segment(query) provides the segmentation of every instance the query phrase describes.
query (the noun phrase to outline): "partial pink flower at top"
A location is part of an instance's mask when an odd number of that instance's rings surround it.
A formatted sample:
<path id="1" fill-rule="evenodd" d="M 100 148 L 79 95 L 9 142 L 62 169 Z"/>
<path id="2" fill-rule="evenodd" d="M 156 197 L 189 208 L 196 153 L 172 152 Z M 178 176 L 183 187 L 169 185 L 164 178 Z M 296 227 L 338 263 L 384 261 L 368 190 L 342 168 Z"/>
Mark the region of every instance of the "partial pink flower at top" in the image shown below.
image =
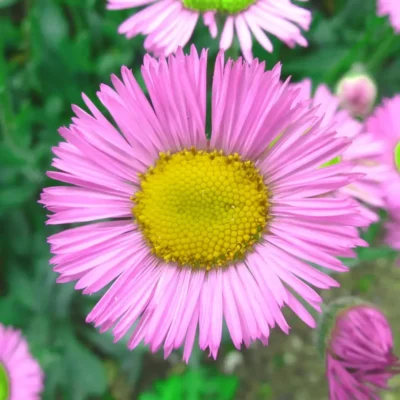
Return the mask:
<path id="1" fill-rule="evenodd" d="M 387 225 L 387 230 L 388 234 L 386 238 L 387 243 L 394 248 L 400 250 L 400 240 L 399 236 L 400 228 L 400 165 L 400 95 L 397 95 L 390 99 L 384 99 L 381 105 L 377 107 L 372 116 L 368 118 L 366 124 L 368 131 L 375 135 L 378 140 L 382 140 L 385 145 L 380 157 L 380 162 L 389 169 L 383 181 L 384 191 L 389 217 L 389 221 Z"/>
<path id="2" fill-rule="evenodd" d="M 0 324 L 0 399 L 11 400 L 41 400 L 40 394 L 43 389 L 43 383 L 44 377 L 38 362 L 32 357 L 29 351 L 28 344 L 19 331 L 9 327 L 5 327 Z"/>
<path id="3" fill-rule="evenodd" d="M 361 73 L 357 74 L 354 74 L 343 77 L 339 82 L 336 93 L 340 101 L 341 107 L 349 111 L 350 114 L 357 117 L 364 117 L 369 114 L 374 104 L 377 94 L 377 88 L 375 83 L 368 75 Z"/>
<path id="4" fill-rule="evenodd" d="M 299 96 L 299 100 L 307 100 L 312 99 L 311 107 L 317 107 L 316 113 L 322 120 L 323 125 L 335 127 L 339 137 L 347 137 L 351 139 L 352 143 L 343 153 L 341 157 L 330 160 L 326 165 L 330 165 L 344 161 L 351 162 L 354 166 L 354 170 L 362 175 L 358 180 L 344 187 L 340 188 L 339 192 L 353 197 L 359 202 L 363 215 L 369 223 L 378 221 L 379 215 L 372 209 L 380 207 L 384 207 L 385 203 L 381 185 L 381 183 L 386 177 L 388 168 L 380 162 L 380 156 L 383 150 L 383 142 L 378 139 L 372 134 L 365 131 L 363 124 L 352 117 L 347 110 L 340 110 L 340 99 L 332 93 L 327 86 L 323 85 L 318 86 L 313 96 L 311 80 L 306 79 L 300 83 L 292 85 L 301 90 Z"/>
<path id="5" fill-rule="evenodd" d="M 400 373 L 400 364 L 398 359 L 393 353 L 393 340 L 390 325 L 383 313 L 375 307 L 367 305 L 356 305 L 339 311 L 328 338 L 326 352 L 327 377 L 329 384 L 329 400 L 381 400 L 380 392 L 384 389 L 388 389 L 388 382 L 395 375 Z"/>
<path id="6" fill-rule="evenodd" d="M 267 51 L 272 52 L 273 46 L 265 32 L 272 34 L 290 47 L 297 45 L 307 46 L 307 42 L 300 29 L 308 30 L 311 22 L 311 11 L 294 4 L 292 0 L 178 0 L 108 0 L 108 8 L 113 10 L 146 6 L 123 23 L 119 28 L 119 33 L 124 34 L 128 39 L 140 34 L 147 36 L 144 43 L 145 49 L 157 56 L 170 54 L 175 52 L 179 46 L 185 46 L 190 39 L 200 16 L 202 16 L 204 24 L 208 27 L 211 35 L 214 39 L 218 34 L 217 19 L 225 20 L 220 41 L 220 49 L 230 49 L 236 31 L 244 57 L 250 62 L 252 58 L 252 35 Z"/>
<path id="7" fill-rule="evenodd" d="M 378 2 L 378 15 L 383 16 L 389 16 L 389 19 L 391 24 L 395 30 L 395 31 L 400 33 L 400 4 L 399 0 L 377 0 Z"/>
<path id="8" fill-rule="evenodd" d="M 337 136 L 334 130 L 318 123 L 315 110 L 297 101 L 297 92 L 280 81 L 281 65 L 265 72 L 265 63 L 224 60 L 223 51 L 218 55 L 213 75 L 210 140 L 206 135 L 207 95 L 207 51 L 202 51 L 200 57 L 193 46 L 189 56 L 179 50 L 175 56 L 159 60 L 146 56 L 141 72 L 148 91 L 149 101 L 129 69 L 121 68 L 122 80 L 112 75 L 113 88 L 102 84 L 97 95 L 116 123 L 110 123 L 85 95 L 84 100 L 92 115 L 75 106 L 72 124 L 59 130 L 64 140 L 55 148 L 53 166 L 59 170 L 47 173 L 50 177 L 68 185 L 45 188 L 40 200 L 51 213 L 47 224 L 84 224 L 49 237 L 59 283 L 77 281 L 75 288 L 90 294 L 109 288 L 86 319 L 104 331 L 111 329 L 117 341 L 132 330 L 127 346 L 133 350 L 142 340 L 155 352 L 163 346 L 165 357 L 184 344 L 183 358 L 188 361 L 198 330 L 200 347 L 216 357 L 221 341 L 223 320 L 227 325 L 234 345 L 239 348 L 258 339 L 267 344 L 271 329 L 278 325 L 286 334 L 289 330 L 281 309 L 287 306 L 311 327 L 316 326 L 313 318 L 299 300 L 299 296 L 313 308 L 320 310 L 321 297 L 310 286 L 325 289 L 338 285 L 331 277 L 313 267 L 310 263 L 335 271 L 348 270 L 337 257 L 354 257 L 354 247 L 366 244 L 359 236 L 357 227 L 365 222 L 355 201 L 347 196 L 336 197 L 330 194 L 358 178 L 351 162 L 344 161 L 334 166 L 320 168 L 321 164 L 342 155 L 351 139 Z M 284 137 L 271 146 L 284 130 Z"/>

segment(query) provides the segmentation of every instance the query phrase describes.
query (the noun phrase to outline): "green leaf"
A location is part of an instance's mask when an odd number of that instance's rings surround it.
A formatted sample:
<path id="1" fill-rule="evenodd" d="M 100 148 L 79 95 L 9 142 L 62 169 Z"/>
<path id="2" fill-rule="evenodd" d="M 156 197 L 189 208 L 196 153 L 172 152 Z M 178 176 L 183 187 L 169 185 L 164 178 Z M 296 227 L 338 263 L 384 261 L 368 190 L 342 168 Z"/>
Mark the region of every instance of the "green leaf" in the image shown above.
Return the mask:
<path id="1" fill-rule="evenodd" d="M 26 184 L 21 185 L 14 185 L 6 188 L 2 188 L 0 192 L 0 213 L 4 212 L 8 209 L 12 207 L 17 207 L 32 197 L 32 195 L 35 189 L 32 185 Z"/>
<path id="2" fill-rule="evenodd" d="M 65 379 L 71 387 L 73 393 L 80 393 L 83 399 L 88 395 L 97 396 L 103 395 L 107 388 L 107 379 L 105 367 L 100 359 L 86 347 L 79 342 L 72 334 L 68 333 L 66 336 L 65 351 L 65 361 L 68 374 Z"/>
<path id="3" fill-rule="evenodd" d="M 22 154 L 20 153 L 17 154 L 14 150 L 14 149 L 10 147 L 4 143 L 0 143 L 0 158 L 2 167 L 22 167 L 26 164 L 26 160 Z"/>
<path id="4" fill-rule="evenodd" d="M 54 1 L 42 0 L 39 2 L 38 0 L 38 8 L 36 9 L 39 22 L 41 27 L 41 31 L 43 36 L 49 45 L 54 46 L 60 45 L 63 40 L 68 36 L 68 25 L 60 7 Z"/>
<path id="5" fill-rule="evenodd" d="M 394 249 L 384 246 L 380 246 L 382 247 L 378 247 L 374 248 L 375 247 L 360 248 L 358 251 L 358 259 L 361 261 L 372 261 L 383 258 L 387 259 L 391 259 L 396 257 L 397 253 Z"/>
<path id="6" fill-rule="evenodd" d="M 18 268 L 14 268 L 9 271 L 8 277 L 10 288 L 15 295 L 14 299 L 18 302 L 23 306 L 32 311 L 36 309 L 37 307 L 36 297 L 34 292 L 34 288 L 32 284 L 32 279 L 28 276 L 24 270 Z"/>
<path id="7" fill-rule="evenodd" d="M 15 297 L 15 293 L 11 293 L 8 297 L 0 297 L 0 322 L 5 325 L 18 326 L 23 326 L 29 316 L 29 312 L 16 301 Z"/>
<path id="8" fill-rule="evenodd" d="M 205 399 L 216 400 L 233 400 L 238 387 L 238 379 L 234 376 L 226 376 L 221 374 L 216 371 L 200 367 L 193 369 L 188 369 L 183 375 L 172 375 L 164 380 L 156 382 L 155 389 L 157 394 L 154 398 L 162 400 L 178 400 L 182 399 L 189 400 L 201 400 Z M 140 395 L 139 399 L 143 400 L 146 398 Z M 148 397 L 149 400 L 154 397 Z"/>

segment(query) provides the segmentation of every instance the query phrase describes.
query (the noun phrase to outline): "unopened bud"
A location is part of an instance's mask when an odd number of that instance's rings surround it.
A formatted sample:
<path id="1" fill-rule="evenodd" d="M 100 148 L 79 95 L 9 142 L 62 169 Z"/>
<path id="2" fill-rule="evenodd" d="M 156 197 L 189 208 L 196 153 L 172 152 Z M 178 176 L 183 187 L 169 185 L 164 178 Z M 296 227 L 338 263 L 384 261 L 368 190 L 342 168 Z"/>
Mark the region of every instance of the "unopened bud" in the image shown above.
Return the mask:
<path id="1" fill-rule="evenodd" d="M 382 389 L 388 388 L 388 383 L 391 378 L 400 373 L 400 362 L 393 352 L 393 339 L 390 325 L 384 314 L 375 306 L 354 298 L 344 298 L 338 300 L 327 307 L 320 322 L 319 331 L 319 339 L 320 349 L 324 348 L 328 382 L 330 389 L 330 399 L 344 399 L 378 398 Z"/>
<path id="2" fill-rule="evenodd" d="M 345 76 L 339 81 L 336 92 L 340 100 L 341 107 L 349 111 L 353 116 L 364 117 L 369 114 L 375 102 L 377 94 L 377 88 L 375 82 L 366 74 L 362 72 L 357 72 L 357 68 L 355 71 Z"/>

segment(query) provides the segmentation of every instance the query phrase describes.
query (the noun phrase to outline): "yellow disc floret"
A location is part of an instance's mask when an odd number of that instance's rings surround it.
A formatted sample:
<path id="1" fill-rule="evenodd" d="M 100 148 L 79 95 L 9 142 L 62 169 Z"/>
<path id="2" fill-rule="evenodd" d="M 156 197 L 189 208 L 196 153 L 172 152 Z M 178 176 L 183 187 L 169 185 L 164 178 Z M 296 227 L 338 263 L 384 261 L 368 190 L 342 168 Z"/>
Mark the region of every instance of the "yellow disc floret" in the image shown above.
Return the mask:
<path id="1" fill-rule="evenodd" d="M 209 269 L 230 264 L 242 259 L 245 254 L 262 236 L 268 217 L 268 193 L 262 177 L 252 161 L 243 161 L 238 154 L 226 155 L 221 151 L 198 151 L 194 149 L 185 150 L 172 154 L 161 153 L 154 167 L 149 168 L 141 177 L 140 190 L 132 197 L 133 205 L 132 212 L 154 254 L 167 262 L 175 262 L 182 266 Z"/>

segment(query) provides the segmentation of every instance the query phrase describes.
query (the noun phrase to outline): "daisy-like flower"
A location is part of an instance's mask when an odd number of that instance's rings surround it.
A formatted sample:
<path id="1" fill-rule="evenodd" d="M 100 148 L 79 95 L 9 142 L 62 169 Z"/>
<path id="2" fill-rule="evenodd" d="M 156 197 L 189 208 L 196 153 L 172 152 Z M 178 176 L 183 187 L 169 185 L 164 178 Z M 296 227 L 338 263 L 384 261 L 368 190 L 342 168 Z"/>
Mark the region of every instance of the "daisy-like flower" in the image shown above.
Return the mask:
<path id="1" fill-rule="evenodd" d="M 209 29 L 211 35 L 214 39 L 218 34 L 217 19 L 224 19 L 224 24 L 220 41 L 220 48 L 227 50 L 231 45 L 236 31 L 244 57 L 250 62 L 252 58 L 252 35 L 267 51 L 272 52 L 273 46 L 265 32 L 272 34 L 290 47 L 297 45 L 307 46 L 307 42 L 300 29 L 308 30 L 311 22 L 311 11 L 293 4 L 292 0 L 201 0 L 108 0 L 108 8 L 114 10 L 147 6 L 142 10 L 138 12 L 124 22 L 119 28 L 119 33 L 131 38 L 139 34 L 145 35 L 144 48 L 157 56 L 162 55 L 166 56 L 176 51 L 179 46 L 185 46 L 189 41 L 201 15 L 204 23 Z"/>
<path id="2" fill-rule="evenodd" d="M 399 237 L 400 225 L 400 133 L 400 94 L 390 99 L 384 99 L 381 106 L 377 107 L 373 115 L 366 122 L 367 129 L 376 136 L 376 138 L 383 141 L 384 147 L 380 157 L 380 162 L 389 169 L 383 181 L 384 187 L 384 194 L 386 198 L 386 204 L 389 215 L 389 221 L 386 226 L 387 230 L 386 242 L 395 249 L 400 249 L 400 239 Z"/>
<path id="3" fill-rule="evenodd" d="M 388 389 L 388 382 L 392 377 L 400 372 L 400 364 L 397 357 L 393 353 L 393 340 L 390 325 L 382 312 L 373 306 L 365 304 L 352 305 L 338 310 L 333 327 L 328 340 L 326 351 L 327 374 L 329 385 L 330 400 L 377 400 L 381 398 L 379 393 L 383 389 Z"/>
<path id="4" fill-rule="evenodd" d="M 0 400 L 38 400 L 41 398 L 40 394 L 43 388 L 43 374 L 39 365 L 35 359 L 30 354 L 27 342 L 22 336 L 20 332 L 10 327 L 5 327 L 0 324 Z"/>
<path id="5" fill-rule="evenodd" d="M 375 222 L 379 220 L 379 216 L 370 208 L 379 207 L 384 207 L 385 203 L 382 191 L 381 182 L 386 178 L 387 174 L 388 168 L 380 162 L 380 157 L 383 150 L 383 143 L 373 134 L 366 132 L 362 124 L 351 116 L 348 111 L 340 109 L 340 99 L 332 93 L 326 85 L 319 85 L 316 89 L 314 96 L 312 94 L 312 85 L 310 80 L 306 79 L 300 83 L 293 85 L 301 90 L 299 96 L 299 100 L 307 100 L 312 99 L 311 105 L 318 108 L 316 114 L 322 118 L 322 124 L 328 126 L 333 126 L 339 137 L 347 137 L 352 140 L 352 144 L 344 151 L 342 155 L 331 160 L 324 165 L 331 165 L 339 163 L 342 161 L 348 161 L 354 165 L 354 170 L 364 175 L 363 177 L 352 183 L 344 187 L 340 188 L 339 192 L 353 197 L 359 202 L 363 215 L 369 223 Z"/>
<path id="6" fill-rule="evenodd" d="M 308 264 L 313 263 L 334 271 L 347 271 L 346 267 L 336 258 L 354 256 L 354 247 L 364 243 L 359 237 L 357 227 L 363 223 L 358 206 L 351 198 L 331 196 L 332 192 L 358 178 L 347 161 L 324 169 L 320 165 L 343 153 L 351 141 L 322 126 L 314 110 L 300 103 L 294 106 L 298 93 L 280 81 L 280 65 L 266 72 L 264 63 L 225 60 L 222 51 L 217 58 L 213 78 L 210 140 L 206 137 L 207 51 L 197 54 L 193 46 L 190 56 L 180 51 L 174 56 L 157 61 L 149 56 L 145 57 L 142 73 L 151 101 L 144 95 L 130 70 L 122 68 L 122 80 L 112 75 L 113 88 L 102 84 L 98 97 L 113 117 L 117 128 L 109 122 L 85 95 L 84 100 L 92 115 L 76 107 L 72 125 L 59 131 L 65 141 L 53 150 L 56 156 L 52 164 L 61 172 L 48 172 L 51 178 L 72 185 L 45 188 L 40 201 L 52 212 L 47 224 L 89 223 L 82 226 L 66 230 L 49 238 L 58 282 L 77 281 L 76 289 L 83 289 L 85 294 L 95 293 L 113 282 L 87 318 L 103 331 L 111 329 L 117 341 L 133 327 L 128 348 L 135 348 L 143 339 L 153 352 L 163 347 L 166 357 L 184 343 L 184 359 L 188 361 L 198 329 L 200 348 L 217 357 L 224 320 L 237 349 L 259 338 L 266 344 L 272 327 L 277 325 L 286 333 L 289 329 L 281 310 L 286 305 L 313 328 L 315 322 L 298 297 L 319 311 L 321 298 L 309 285 L 324 289 L 337 286 L 336 281 Z"/>
<path id="7" fill-rule="evenodd" d="M 378 0 L 378 6 L 377 4 L 378 9 L 377 13 L 381 16 L 388 16 L 391 24 L 396 32 L 400 33 L 400 2 L 397 0 Z"/>

